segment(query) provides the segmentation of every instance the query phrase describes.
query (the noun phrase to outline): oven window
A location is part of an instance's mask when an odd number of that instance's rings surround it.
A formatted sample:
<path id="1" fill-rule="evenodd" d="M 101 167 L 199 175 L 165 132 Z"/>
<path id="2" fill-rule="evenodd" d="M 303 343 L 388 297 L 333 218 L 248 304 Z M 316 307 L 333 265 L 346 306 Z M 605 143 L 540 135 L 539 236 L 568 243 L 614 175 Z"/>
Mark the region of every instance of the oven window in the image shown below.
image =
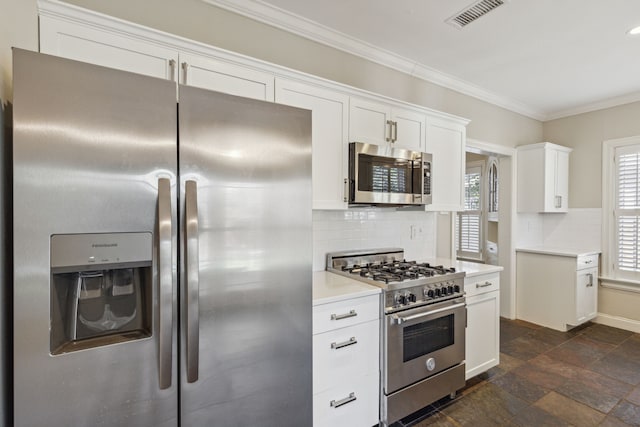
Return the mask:
<path id="1" fill-rule="evenodd" d="M 413 161 L 400 160 L 384 157 L 361 154 L 359 156 L 358 183 L 358 191 L 393 193 L 412 193 L 414 174 Z M 417 169 L 418 173 L 421 171 Z"/>
<path id="2" fill-rule="evenodd" d="M 403 363 L 454 344 L 454 314 L 450 314 L 436 319 L 403 328 Z"/>

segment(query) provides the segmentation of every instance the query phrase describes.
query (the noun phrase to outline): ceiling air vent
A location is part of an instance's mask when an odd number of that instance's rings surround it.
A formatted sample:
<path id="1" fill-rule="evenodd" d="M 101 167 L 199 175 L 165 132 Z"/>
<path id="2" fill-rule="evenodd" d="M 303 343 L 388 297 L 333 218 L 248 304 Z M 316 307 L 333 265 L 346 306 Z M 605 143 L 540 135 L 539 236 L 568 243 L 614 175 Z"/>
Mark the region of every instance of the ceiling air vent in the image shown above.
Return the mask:
<path id="1" fill-rule="evenodd" d="M 474 3 L 447 19 L 446 22 L 460 29 L 507 2 L 509 0 L 481 0 Z"/>

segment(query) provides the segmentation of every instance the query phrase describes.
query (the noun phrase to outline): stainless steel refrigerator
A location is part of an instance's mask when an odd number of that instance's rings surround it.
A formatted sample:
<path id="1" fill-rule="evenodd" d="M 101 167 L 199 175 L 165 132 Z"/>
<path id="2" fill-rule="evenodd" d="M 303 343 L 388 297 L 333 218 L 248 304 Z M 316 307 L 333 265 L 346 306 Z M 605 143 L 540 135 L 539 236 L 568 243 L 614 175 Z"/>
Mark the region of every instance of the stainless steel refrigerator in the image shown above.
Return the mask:
<path id="1" fill-rule="evenodd" d="M 16 426 L 310 426 L 312 422 L 311 290 L 312 252 L 311 205 L 311 118 L 310 111 L 183 86 L 163 80 L 31 52 L 14 49 L 14 201 L 14 311 L 13 336 L 14 372 L 13 416 Z"/>

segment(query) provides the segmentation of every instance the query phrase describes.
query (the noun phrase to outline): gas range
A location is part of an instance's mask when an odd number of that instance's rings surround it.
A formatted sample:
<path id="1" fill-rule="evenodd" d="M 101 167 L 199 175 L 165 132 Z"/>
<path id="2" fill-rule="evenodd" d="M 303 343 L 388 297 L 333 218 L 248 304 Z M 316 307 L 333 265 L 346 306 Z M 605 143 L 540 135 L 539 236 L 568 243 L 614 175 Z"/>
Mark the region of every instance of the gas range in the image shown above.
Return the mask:
<path id="1" fill-rule="evenodd" d="M 383 249 L 337 252 L 327 254 L 327 271 L 365 282 L 383 289 L 385 301 L 383 313 L 388 314 L 406 309 L 458 298 L 464 296 L 464 272 L 456 272 L 455 268 L 439 265 L 433 265 L 404 260 L 404 249 L 394 248 Z"/>

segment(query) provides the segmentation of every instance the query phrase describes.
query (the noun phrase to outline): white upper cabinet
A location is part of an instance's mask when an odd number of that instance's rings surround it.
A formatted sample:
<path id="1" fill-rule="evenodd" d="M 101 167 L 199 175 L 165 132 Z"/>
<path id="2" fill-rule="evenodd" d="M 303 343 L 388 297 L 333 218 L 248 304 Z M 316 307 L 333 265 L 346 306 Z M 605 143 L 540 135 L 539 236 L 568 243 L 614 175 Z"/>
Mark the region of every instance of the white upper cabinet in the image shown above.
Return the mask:
<path id="1" fill-rule="evenodd" d="M 542 143 L 526 145 L 517 147 L 517 153 L 518 199 L 517 204 L 518 212 L 537 212 L 541 213 L 568 212 L 568 194 L 569 154 L 573 149 L 547 142 Z"/>
<path id="2" fill-rule="evenodd" d="M 312 165 L 313 209 L 345 209 L 347 205 L 347 192 L 345 181 L 347 177 L 347 141 L 349 97 L 345 94 L 308 84 L 281 78 L 277 78 L 275 84 L 275 102 L 312 110 Z"/>
<path id="3" fill-rule="evenodd" d="M 422 112 L 365 99 L 350 97 L 349 142 L 361 142 L 378 145 L 387 145 L 391 144 L 400 148 L 404 148 L 416 151 L 424 151 L 424 143 L 426 123 L 426 115 Z"/>
<path id="4" fill-rule="evenodd" d="M 47 16 L 40 16 L 39 24 L 40 32 L 40 52 L 103 66 L 165 79 L 175 80 L 178 66 L 178 54 L 177 50 L 112 32 L 108 32 L 92 27 L 57 19 Z"/>
<path id="5" fill-rule="evenodd" d="M 248 68 L 208 56 L 180 52 L 180 83 L 187 85 L 203 88 L 238 96 L 268 101 L 274 101 L 274 78 L 272 74 Z"/>
<path id="6" fill-rule="evenodd" d="M 432 204 L 427 206 L 427 210 L 440 211 L 458 211 L 463 210 L 463 189 L 465 165 L 466 123 L 438 117 L 428 117 L 427 124 L 426 146 L 424 151 L 432 154 Z"/>

